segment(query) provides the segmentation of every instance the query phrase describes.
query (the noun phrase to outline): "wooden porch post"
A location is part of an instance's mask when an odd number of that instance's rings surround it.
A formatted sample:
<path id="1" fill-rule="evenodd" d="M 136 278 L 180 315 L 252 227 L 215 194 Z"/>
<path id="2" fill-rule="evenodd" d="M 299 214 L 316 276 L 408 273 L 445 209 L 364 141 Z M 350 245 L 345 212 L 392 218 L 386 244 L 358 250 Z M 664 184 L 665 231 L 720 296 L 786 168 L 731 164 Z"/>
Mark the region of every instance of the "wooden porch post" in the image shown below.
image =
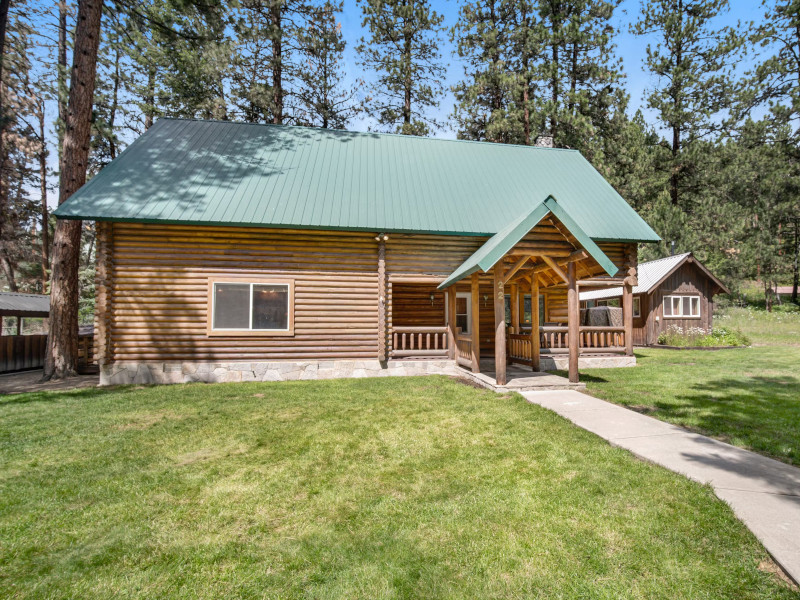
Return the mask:
<path id="1" fill-rule="evenodd" d="M 576 266 L 574 262 L 568 263 L 568 321 L 569 381 L 576 384 L 579 380 L 578 364 L 579 360 L 579 312 L 578 291 L 576 279 Z"/>
<path id="2" fill-rule="evenodd" d="M 448 312 L 447 316 L 448 326 L 448 357 L 452 360 L 456 360 L 456 289 L 454 284 L 447 289 L 447 300 Z"/>
<path id="3" fill-rule="evenodd" d="M 511 329 L 511 333 L 515 334 L 519 333 L 520 324 L 519 311 L 519 301 L 518 286 L 515 284 L 510 284 L 510 291 L 511 319 L 510 325 Z"/>
<path id="4" fill-rule="evenodd" d="M 507 384 L 506 373 L 506 342 L 504 286 L 503 279 L 503 269 L 502 262 L 498 262 L 494 267 L 493 289 L 495 325 L 495 364 L 496 382 L 499 386 Z"/>
<path id="5" fill-rule="evenodd" d="M 479 278 L 478 272 L 472 274 L 471 279 L 471 325 L 470 323 L 472 342 L 472 371 L 476 373 L 480 372 L 480 329 L 479 325 L 480 321 Z"/>
<path id="6" fill-rule="evenodd" d="M 625 345 L 625 353 L 628 357 L 633 355 L 633 302 L 632 285 L 626 282 L 623 287 L 623 314 Z"/>
<path id="7" fill-rule="evenodd" d="M 531 278 L 531 327 L 532 363 L 532 371 L 540 371 L 540 334 L 539 330 L 540 326 L 539 317 L 539 280 L 537 274 L 533 274 Z"/>

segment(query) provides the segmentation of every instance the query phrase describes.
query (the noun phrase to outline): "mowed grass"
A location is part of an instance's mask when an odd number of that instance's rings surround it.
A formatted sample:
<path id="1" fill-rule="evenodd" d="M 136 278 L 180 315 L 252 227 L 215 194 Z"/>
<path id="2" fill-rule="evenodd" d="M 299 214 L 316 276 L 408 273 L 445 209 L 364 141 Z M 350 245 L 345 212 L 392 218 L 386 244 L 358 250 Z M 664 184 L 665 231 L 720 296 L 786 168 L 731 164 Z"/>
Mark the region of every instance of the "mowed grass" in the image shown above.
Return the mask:
<path id="1" fill-rule="evenodd" d="M 769 572 L 767 553 L 710 489 L 637 459 L 517 396 L 501 396 L 441 377 L 309 382 L 134 387 L 8 396 L 0 399 L 0 589 L 4 598 L 785 598 L 796 594 Z"/>
<path id="2" fill-rule="evenodd" d="M 715 323 L 738 328 L 753 340 L 753 348 L 713 351 L 670 350 L 653 348 L 636 350 L 637 367 L 628 369 L 598 369 L 581 371 L 582 378 L 591 394 L 730 443 L 800 466 L 800 312 L 777 311 L 772 313 L 756 309 L 728 309 Z"/>

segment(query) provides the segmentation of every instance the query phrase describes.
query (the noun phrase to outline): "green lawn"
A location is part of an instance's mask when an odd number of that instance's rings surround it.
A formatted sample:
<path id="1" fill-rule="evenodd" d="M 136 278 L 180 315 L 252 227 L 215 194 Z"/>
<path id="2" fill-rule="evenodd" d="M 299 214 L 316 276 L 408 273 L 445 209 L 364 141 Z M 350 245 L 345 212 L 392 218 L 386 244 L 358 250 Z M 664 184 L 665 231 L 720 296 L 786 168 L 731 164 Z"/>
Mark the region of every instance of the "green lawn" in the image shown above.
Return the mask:
<path id="1" fill-rule="evenodd" d="M 760 309 L 730 309 L 715 319 L 715 323 L 738 328 L 754 341 L 752 348 L 717 351 L 700 351 L 653 349 L 636 350 L 637 367 L 629 369 L 598 369 L 581 371 L 581 376 L 591 394 L 742 447 L 800 466 L 800 312 L 776 311 L 770 314 Z"/>
<path id="2" fill-rule="evenodd" d="M 0 590 L 5 598 L 291 598 L 789 598 L 796 594 L 770 574 L 767 553 L 710 489 L 640 460 L 517 396 L 501 396 L 439 377 L 341 381 L 136 387 L 13 396 L 0 398 Z"/>

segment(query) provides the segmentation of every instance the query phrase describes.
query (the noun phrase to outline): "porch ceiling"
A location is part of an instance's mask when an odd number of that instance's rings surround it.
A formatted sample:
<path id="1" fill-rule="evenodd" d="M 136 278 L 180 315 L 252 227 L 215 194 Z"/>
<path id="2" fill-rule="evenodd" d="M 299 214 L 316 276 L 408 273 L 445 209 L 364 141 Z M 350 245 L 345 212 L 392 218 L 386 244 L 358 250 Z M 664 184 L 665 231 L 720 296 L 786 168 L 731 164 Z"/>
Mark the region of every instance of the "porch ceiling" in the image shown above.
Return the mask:
<path id="1" fill-rule="evenodd" d="M 476 272 L 487 272 L 497 264 L 508 265 L 504 270 L 504 283 L 530 278 L 537 275 L 544 287 L 564 284 L 566 276 L 562 268 L 571 262 L 575 262 L 580 277 L 591 277 L 605 273 L 612 277 L 616 274 L 618 268 L 564 210 L 551 195 L 545 201 L 530 212 L 520 216 L 491 238 L 451 274 L 438 288 L 443 289 Z"/>

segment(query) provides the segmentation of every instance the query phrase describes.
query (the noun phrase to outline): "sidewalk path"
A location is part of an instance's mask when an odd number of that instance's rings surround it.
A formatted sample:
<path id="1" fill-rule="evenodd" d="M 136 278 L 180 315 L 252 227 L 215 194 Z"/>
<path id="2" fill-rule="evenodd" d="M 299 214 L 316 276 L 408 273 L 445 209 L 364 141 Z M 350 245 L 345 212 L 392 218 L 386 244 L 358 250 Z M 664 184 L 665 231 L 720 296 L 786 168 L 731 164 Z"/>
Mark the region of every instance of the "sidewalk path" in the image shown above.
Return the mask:
<path id="1" fill-rule="evenodd" d="M 712 439 L 575 391 L 522 392 L 528 401 L 554 411 L 579 426 L 638 456 L 702 483 L 710 484 L 718 497 L 727 502 L 736 514 L 764 545 L 767 550 L 796 583 L 800 582 L 800 469 L 784 463 Z"/>

